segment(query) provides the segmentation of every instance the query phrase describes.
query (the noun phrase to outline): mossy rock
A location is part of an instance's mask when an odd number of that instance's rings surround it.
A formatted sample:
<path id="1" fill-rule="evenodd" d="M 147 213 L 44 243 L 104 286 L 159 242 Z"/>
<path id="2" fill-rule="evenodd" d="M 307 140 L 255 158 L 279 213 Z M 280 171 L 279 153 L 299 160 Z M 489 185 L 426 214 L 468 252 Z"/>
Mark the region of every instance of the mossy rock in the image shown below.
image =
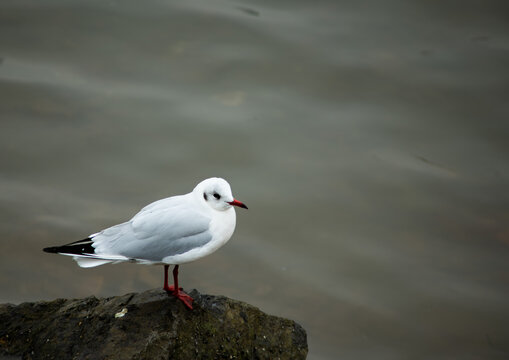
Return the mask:
<path id="1" fill-rule="evenodd" d="M 146 292 L 107 298 L 59 299 L 48 302 L 25 303 L 18 305 L 0 304 L 0 359 L 194 359 L 306 359 L 307 343 L 305 330 L 293 321 L 269 315 L 248 304 L 221 296 L 202 295 L 194 289 L 190 294 L 195 300 L 193 310 L 189 310 L 179 301 L 160 290 L 150 290 Z"/>

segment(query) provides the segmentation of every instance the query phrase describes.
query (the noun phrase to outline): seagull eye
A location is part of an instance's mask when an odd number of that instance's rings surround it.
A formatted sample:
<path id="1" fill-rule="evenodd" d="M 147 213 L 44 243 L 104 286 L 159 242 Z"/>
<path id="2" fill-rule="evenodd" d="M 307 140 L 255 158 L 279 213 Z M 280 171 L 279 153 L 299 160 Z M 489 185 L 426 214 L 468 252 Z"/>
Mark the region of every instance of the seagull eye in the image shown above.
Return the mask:
<path id="1" fill-rule="evenodd" d="M 213 195 L 215 199 L 218 199 L 216 200 L 220 199 L 221 196 L 217 193 L 214 193 Z"/>
<path id="2" fill-rule="evenodd" d="M 203 197 L 205 200 L 206 202 L 208 199 L 208 198 L 206 194 L 207 193 L 203 193 Z"/>

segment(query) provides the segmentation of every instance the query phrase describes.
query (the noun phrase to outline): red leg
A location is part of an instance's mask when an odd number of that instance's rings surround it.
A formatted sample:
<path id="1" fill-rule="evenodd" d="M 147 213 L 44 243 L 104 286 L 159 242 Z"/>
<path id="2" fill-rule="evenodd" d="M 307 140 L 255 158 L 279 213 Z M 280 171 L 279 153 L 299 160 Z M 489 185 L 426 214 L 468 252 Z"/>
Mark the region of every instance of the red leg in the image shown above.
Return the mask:
<path id="1" fill-rule="evenodd" d="M 164 280 L 164 284 L 163 289 L 179 299 L 189 308 L 192 309 L 193 298 L 192 298 L 184 292 L 182 290 L 178 285 L 178 270 L 179 266 L 176 264 L 173 270 L 174 285 L 168 286 L 168 273 L 169 265 L 165 265 L 164 268 L 165 275 Z"/>
<path id="2" fill-rule="evenodd" d="M 178 273 L 179 265 L 175 265 L 173 271 L 174 285 L 174 289 L 178 289 L 173 291 L 173 295 L 182 301 L 189 309 L 193 309 L 192 304 L 192 303 L 194 299 L 184 292 L 181 290 L 183 289 L 178 286 Z"/>
<path id="3" fill-rule="evenodd" d="M 164 281 L 163 290 L 167 291 L 168 292 L 173 292 L 173 286 L 170 287 L 168 284 L 168 273 L 169 265 L 164 265 Z"/>

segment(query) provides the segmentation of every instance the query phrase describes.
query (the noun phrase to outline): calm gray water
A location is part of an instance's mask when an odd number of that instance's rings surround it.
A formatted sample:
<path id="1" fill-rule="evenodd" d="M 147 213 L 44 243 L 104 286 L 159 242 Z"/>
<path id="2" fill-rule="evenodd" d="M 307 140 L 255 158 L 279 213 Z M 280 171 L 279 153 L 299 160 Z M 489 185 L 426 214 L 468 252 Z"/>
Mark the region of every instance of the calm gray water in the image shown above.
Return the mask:
<path id="1" fill-rule="evenodd" d="M 220 176 L 230 181 L 236 197 L 249 205 L 249 211 L 238 211 L 237 230 L 229 244 L 213 255 L 180 268 L 183 287 L 244 300 L 270 313 L 292 318 L 307 328 L 311 359 L 509 359 L 509 11 L 506 1 L 234 1 L 212 0 L 174 1 L 37 1 L 3 0 L 0 4 L 0 302 L 19 302 L 60 297 L 110 296 L 162 286 L 162 268 L 125 264 L 80 270 L 70 258 L 42 253 L 41 247 L 70 242 L 127 219 L 150 201 L 190 191 L 203 177 Z"/>

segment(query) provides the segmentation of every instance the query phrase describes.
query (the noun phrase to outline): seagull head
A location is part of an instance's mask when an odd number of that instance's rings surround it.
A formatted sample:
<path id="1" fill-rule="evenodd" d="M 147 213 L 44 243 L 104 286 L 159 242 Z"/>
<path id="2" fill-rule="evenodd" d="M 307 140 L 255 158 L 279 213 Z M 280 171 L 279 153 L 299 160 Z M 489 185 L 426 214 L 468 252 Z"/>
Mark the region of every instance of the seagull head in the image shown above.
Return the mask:
<path id="1" fill-rule="evenodd" d="M 207 204 L 214 209 L 222 211 L 229 209 L 233 206 L 237 206 L 246 209 L 248 209 L 246 205 L 233 197 L 230 185 L 227 181 L 221 178 L 209 178 L 201 182 L 194 188 L 193 192 L 202 199 Z"/>

